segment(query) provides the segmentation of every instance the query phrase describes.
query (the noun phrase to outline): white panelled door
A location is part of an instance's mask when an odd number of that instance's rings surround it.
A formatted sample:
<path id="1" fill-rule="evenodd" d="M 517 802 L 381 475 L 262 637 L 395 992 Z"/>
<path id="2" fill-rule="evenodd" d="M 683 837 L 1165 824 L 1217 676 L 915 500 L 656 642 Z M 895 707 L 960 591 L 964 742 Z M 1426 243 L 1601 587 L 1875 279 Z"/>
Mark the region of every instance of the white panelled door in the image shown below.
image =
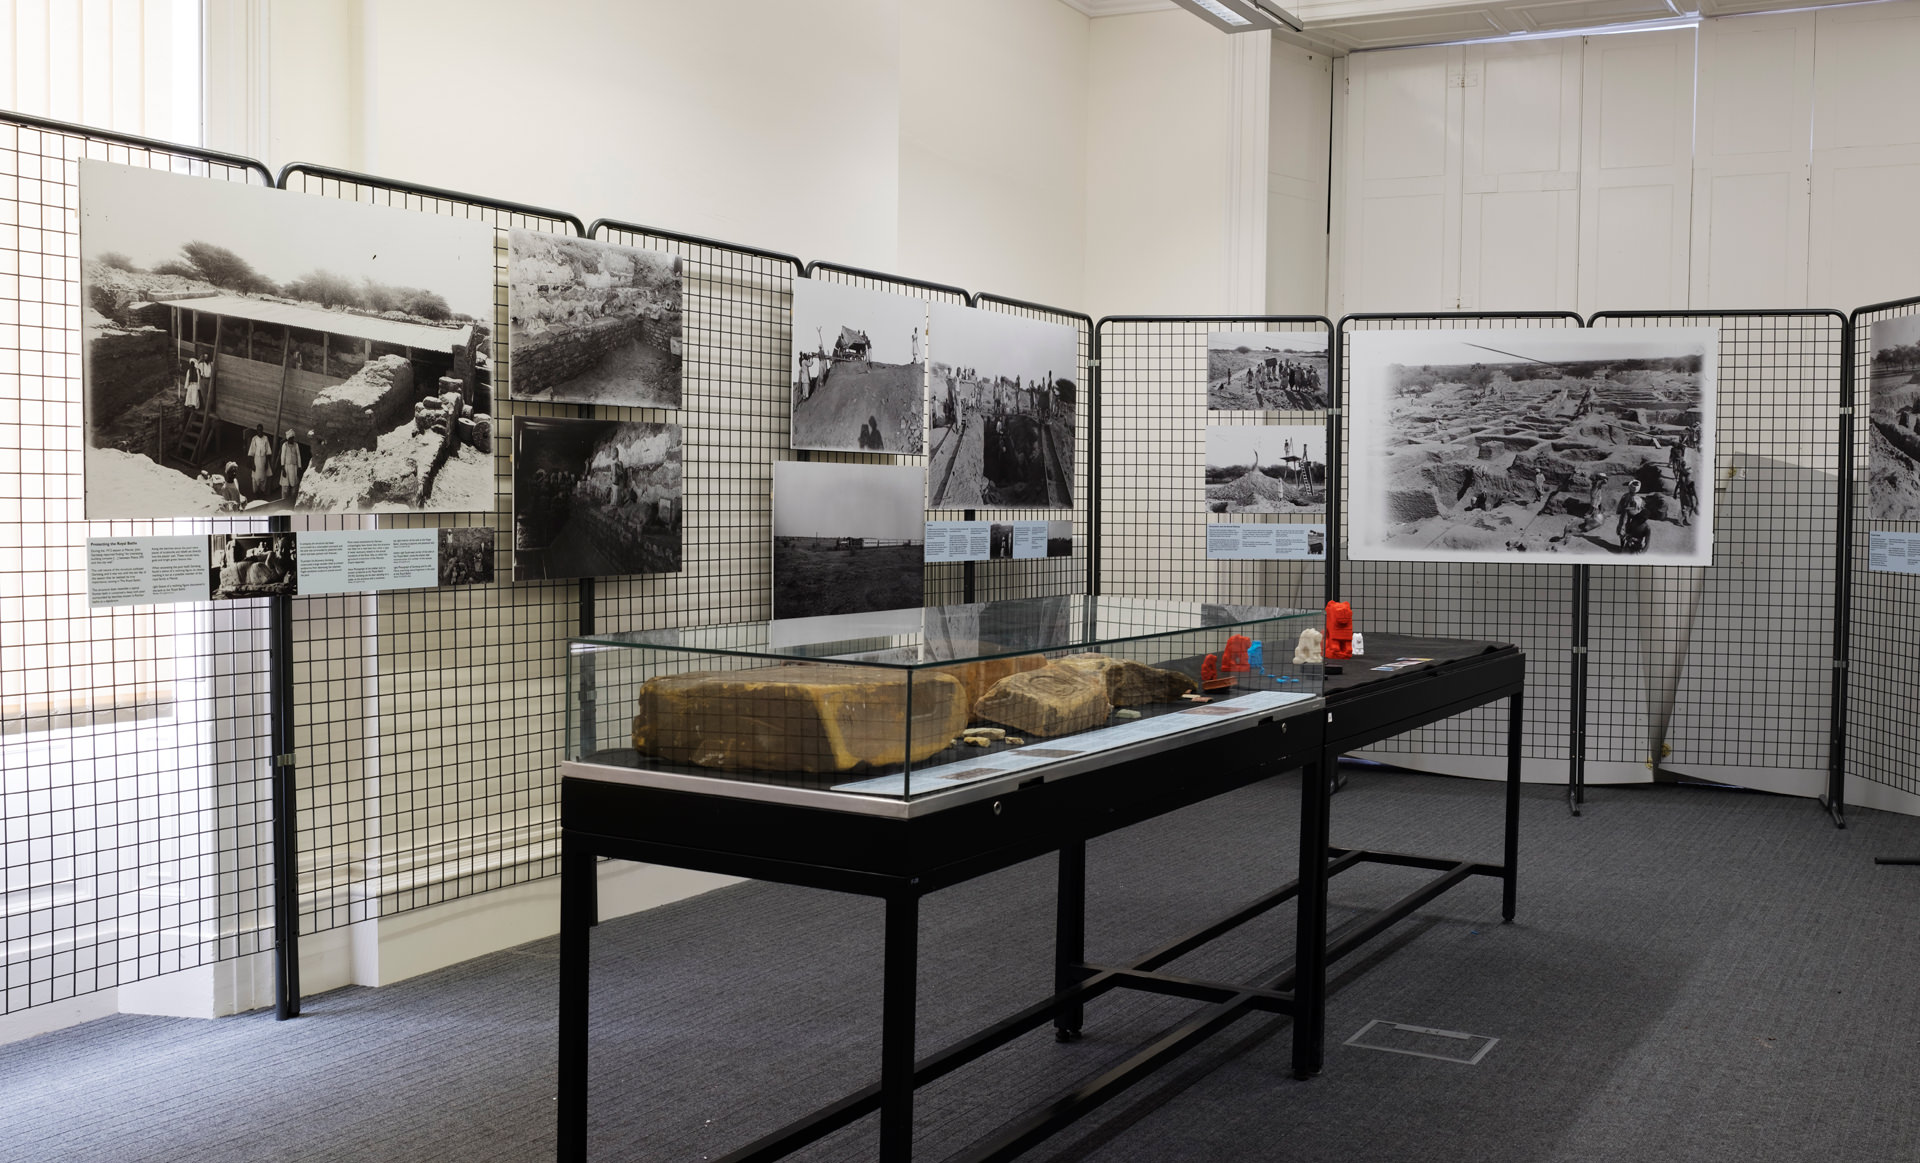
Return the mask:
<path id="1" fill-rule="evenodd" d="M 1864 304 L 1910 296 L 1920 289 L 1920 192 L 1920 129 L 1912 90 L 1913 62 L 1920 59 L 1920 3 L 1895 3 L 1822 10 L 1816 15 L 1818 28 L 1813 139 L 1813 208 L 1810 230 L 1809 293 L 1814 303 Z"/>
<path id="2" fill-rule="evenodd" d="M 1471 47 L 1465 50 L 1463 186 L 1459 306 L 1467 310 L 1573 309 L 1577 306 L 1579 229 L 1582 41 L 1577 37 Z"/>
<path id="3" fill-rule="evenodd" d="M 1461 120 L 1464 50 L 1456 46 L 1354 55 L 1349 60 L 1344 304 L 1343 312 L 1416 312 L 1454 310 L 1459 299 Z"/>
<path id="4" fill-rule="evenodd" d="M 1584 75 L 1580 274 L 1580 310 L 1686 308 L 1688 301 L 1689 243 L 1695 65 L 1695 31 L 1677 30 L 1588 38 Z"/>

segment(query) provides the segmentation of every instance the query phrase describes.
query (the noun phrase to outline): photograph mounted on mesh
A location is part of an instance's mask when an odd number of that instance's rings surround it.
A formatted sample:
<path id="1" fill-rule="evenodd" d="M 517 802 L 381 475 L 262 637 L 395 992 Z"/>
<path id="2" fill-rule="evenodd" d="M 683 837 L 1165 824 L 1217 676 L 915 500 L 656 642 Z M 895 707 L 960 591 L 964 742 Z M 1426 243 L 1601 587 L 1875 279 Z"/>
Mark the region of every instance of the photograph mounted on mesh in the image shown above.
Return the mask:
<path id="1" fill-rule="evenodd" d="M 441 528 L 438 532 L 438 583 L 444 586 L 494 583 L 495 578 L 495 532 L 487 526 Z"/>
<path id="2" fill-rule="evenodd" d="M 1869 326 L 1870 350 L 1869 519 L 1887 521 L 1920 521 L 1920 314 L 1875 319 Z"/>
<path id="3" fill-rule="evenodd" d="M 810 279 L 793 280 L 793 348 L 791 366 L 791 447 L 797 449 L 918 455 L 924 450 L 927 304 L 920 299 L 862 287 Z"/>
<path id="4" fill-rule="evenodd" d="M 1590 564 L 1711 565 L 1717 333 L 1713 328 L 1618 328 L 1614 329 L 1358 331 L 1351 334 L 1350 555 L 1354 560 L 1486 562 L 1578 560 Z"/>
<path id="5" fill-rule="evenodd" d="M 776 461 L 774 467 L 772 612 L 775 620 L 922 607 L 924 603 L 925 533 L 924 507 L 925 471 L 917 466 L 880 466 L 823 462 Z"/>
<path id="6" fill-rule="evenodd" d="M 682 259 L 662 252 L 561 235 L 517 229 L 509 232 L 508 286 L 509 396 L 524 401 L 676 409 L 682 405 L 683 315 Z"/>
<path id="7" fill-rule="evenodd" d="M 514 580 L 523 581 L 678 572 L 682 569 L 683 483 L 680 425 L 591 419 L 515 417 L 514 424 Z"/>
<path id="8" fill-rule="evenodd" d="M 298 593 L 298 554 L 296 534 L 285 533 L 215 534 L 210 537 L 209 560 L 212 600 L 218 600 L 293 595 Z"/>
<path id="9" fill-rule="evenodd" d="M 930 509 L 996 507 L 1071 509 L 1079 347 L 1078 333 L 1071 327 L 941 302 L 931 304 Z"/>
<path id="10" fill-rule="evenodd" d="M 1222 425 L 1206 427 L 1205 500 L 1209 513 L 1325 513 L 1327 480 L 1326 433 L 1325 425 Z"/>
<path id="11" fill-rule="evenodd" d="M 1328 333 L 1317 331 L 1208 332 L 1207 339 L 1207 406 L 1209 410 L 1319 410 L 1329 407 Z"/>
<path id="12" fill-rule="evenodd" d="M 80 230 L 86 438 L 84 511 L 89 519 L 158 518 L 216 513 L 486 511 L 493 507 L 490 349 L 494 275 L 492 229 L 483 224 L 85 160 L 80 165 Z"/>

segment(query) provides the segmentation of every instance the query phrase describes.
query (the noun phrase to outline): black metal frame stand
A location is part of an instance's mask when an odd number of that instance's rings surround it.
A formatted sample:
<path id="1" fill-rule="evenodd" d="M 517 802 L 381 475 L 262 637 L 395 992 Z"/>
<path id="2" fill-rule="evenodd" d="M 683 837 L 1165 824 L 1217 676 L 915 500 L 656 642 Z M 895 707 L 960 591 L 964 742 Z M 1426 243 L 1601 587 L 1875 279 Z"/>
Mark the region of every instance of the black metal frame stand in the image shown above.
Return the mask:
<path id="1" fill-rule="evenodd" d="M 567 777 L 563 783 L 561 984 L 557 1158 L 567 1162 L 587 1159 L 589 964 L 596 857 L 607 856 L 875 896 L 886 902 L 879 1080 L 725 1155 L 721 1163 L 766 1163 L 878 1111 L 882 1163 L 910 1160 L 914 1090 L 1021 1036 L 1051 1024 L 1061 1042 L 1079 1038 L 1087 1003 L 1113 989 L 1135 989 L 1207 1003 L 1107 1070 L 986 1135 L 952 1157 L 970 1162 L 1010 1159 L 1105 1103 L 1242 1017 L 1259 1012 L 1294 1016 L 1292 1068 L 1301 1079 L 1318 1072 L 1324 1059 L 1326 968 L 1471 876 L 1503 880 L 1503 916 L 1511 921 L 1516 903 L 1523 655 L 1512 647 L 1380 636 L 1387 650 L 1423 648 L 1440 659 L 1435 666 L 1383 675 L 1358 669 L 1328 693 L 1327 708 L 1263 722 L 1245 731 L 1052 784 L 1034 781 L 999 796 L 904 820 Z M 1086 841 L 1297 767 L 1302 771 L 1299 877 L 1123 965 L 1084 961 Z M 1327 785 L 1338 754 L 1503 698 L 1510 699 L 1503 863 L 1331 847 Z M 935 1053 L 917 1058 L 913 1040 L 919 897 L 1048 852 L 1058 853 L 1054 993 Z M 1296 950 L 1240 984 L 1162 972 L 1176 959 L 1297 897 Z M 1327 935 L 1328 882 L 1333 875 L 1366 862 L 1432 869 L 1440 874 L 1396 903 Z"/>

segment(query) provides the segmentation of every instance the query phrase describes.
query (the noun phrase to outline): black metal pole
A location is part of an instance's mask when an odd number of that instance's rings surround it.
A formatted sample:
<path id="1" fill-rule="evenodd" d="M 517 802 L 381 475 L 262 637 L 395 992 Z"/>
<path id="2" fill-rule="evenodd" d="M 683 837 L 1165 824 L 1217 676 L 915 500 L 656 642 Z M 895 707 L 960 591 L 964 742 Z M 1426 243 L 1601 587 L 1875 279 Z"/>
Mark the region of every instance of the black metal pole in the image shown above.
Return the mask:
<path id="1" fill-rule="evenodd" d="M 1572 655 L 1570 662 L 1570 684 L 1568 757 L 1569 769 L 1568 804 L 1571 814 L 1578 816 L 1584 803 L 1585 778 L 1584 773 L 1587 727 L 1589 636 L 1590 627 L 1591 567 L 1584 565 L 1573 566 Z"/>
<path id="2" fill-rule="evenodd" d="M 1837 828 L 1845 828 L 1845 769 L 1849 683 L 1851 592 L 1854 563 L 1854 475 L 1855 339 L 1860 311 L 1856 311 L 1846 320 L 1842 333 L 1838 427 L 1838 471 L 1833 642 L 1828 782 L 1821 802 Z"/>
<path id="3" fill-rule="evenodd" d="M 1101 465 L 1102 448 L 1101 431 L 1102 416 L 1103 366 L 1102 329 L 1107 321 L 1103 320 L 1092 330 L 1092 351 L 1089 369 L 1089 388 L 1086 394 L 1088 410 L 1089 475 L 1087 505 L 1087 595 L 1098 597 L 1101 591 L 1101 510 L 1103 475 Z"/>
<path id="4" fill-rule="evenodd" d="M 299 908 L 297 838 L 297 794 L 293 689 L 292 596 L 278 595 L 269 599 L 268 616 L 270 793 L 273 836 L 276 1021 L 300 1016 L 301 1002 L 299 978 Z M 269 518 L 270 533 L 291 533 L 291 517 L 277 516 Z"/>
<path id="5" fill-rule="evenodd" d="M 1076 839 L 1062 845 L 1059 853 L 1056 911 L 1055 993 L 1063 993 L 1079 983 L 1086 975 L 1084 970 L 1085 876 L 1086 843 L 1084 839 Z M 1057 1013 L 1054 1022 L 1057 1041 L 1076 1041 L 1081 1035 L 1084 1022 L 1084 1004 L 1077 1002 Z"/>
<path id="6" fill-rule="evenodd" d="M 562 831 L 558 1073 L 557 1080 L 557 1159 L 562 1163 L 583 1163 L 587 1156 L 588 1048 L 591 928 L 595 919 L 593 889 L 596 871 L 594 853 Z"/>
<path id="7" fill-rule="evenodd" d="M 1509 698 L 1509 717 L 1507 737 L 1507 776 L 1503 857 L 1503 922 L 1510 922 L 1514 919 L 1517 903 L 1517 876 L 1520 800 L 1523 755 L 1524 721 L 1524 691 L 1517 691 Z"/>
<path id="8" fill-rule="evenodd" d="M 1295 1002 L 1292 1059 L 1294 1077 L 1304 1080 L 1320 1072 L 1323 1058 L 1323 1025 L 1317 1020 L 1324 1007 L 1326 955 L 1326 901 L 1328 886 L 1329 795 L 1327 786 L 1335 756 L 1323 745 L 1320 761 L 1303 767 L 1300 815 L 1294 987 Z"/>
<path id="9" fill-rule="evenodd" d="M 1343 515 L 1341 482 L 1344 457 L 1341 449 L 1343 384 L 1343 347 L 1345 319 L 1340 326 L 1329 334 L 1328 378 L 1328 407 L 1326 417 L 1326 433 L 1327 481 L 1325 511 L 1326 522 L 1323 603 L 1341 600 L 1340 551 Z"/>

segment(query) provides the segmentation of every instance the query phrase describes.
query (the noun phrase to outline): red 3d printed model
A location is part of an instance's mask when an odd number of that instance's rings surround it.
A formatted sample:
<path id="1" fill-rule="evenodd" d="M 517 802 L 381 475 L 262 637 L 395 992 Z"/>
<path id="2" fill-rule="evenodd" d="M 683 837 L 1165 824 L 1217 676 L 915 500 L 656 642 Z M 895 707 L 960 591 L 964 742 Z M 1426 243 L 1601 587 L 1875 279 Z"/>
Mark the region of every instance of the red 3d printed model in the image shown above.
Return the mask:
<path id="1" fill-rule="evenodd" d="M 1338 601 L 1329 601 L 1326 607 L 1326 629 L 1322 649 L 1324 658 L 1331 660 L 1352 658 L 1353 654 L 1353 621 L 1350 603 Z"/>
<path id="2" fill-rule="evenodd" d="M 1251 672 L 1249 656 L 1251 641 L 1248 636 L 1235 634 L 1229 637 L 1220 658 L 1220 671 L 1227 674 Z"/>

